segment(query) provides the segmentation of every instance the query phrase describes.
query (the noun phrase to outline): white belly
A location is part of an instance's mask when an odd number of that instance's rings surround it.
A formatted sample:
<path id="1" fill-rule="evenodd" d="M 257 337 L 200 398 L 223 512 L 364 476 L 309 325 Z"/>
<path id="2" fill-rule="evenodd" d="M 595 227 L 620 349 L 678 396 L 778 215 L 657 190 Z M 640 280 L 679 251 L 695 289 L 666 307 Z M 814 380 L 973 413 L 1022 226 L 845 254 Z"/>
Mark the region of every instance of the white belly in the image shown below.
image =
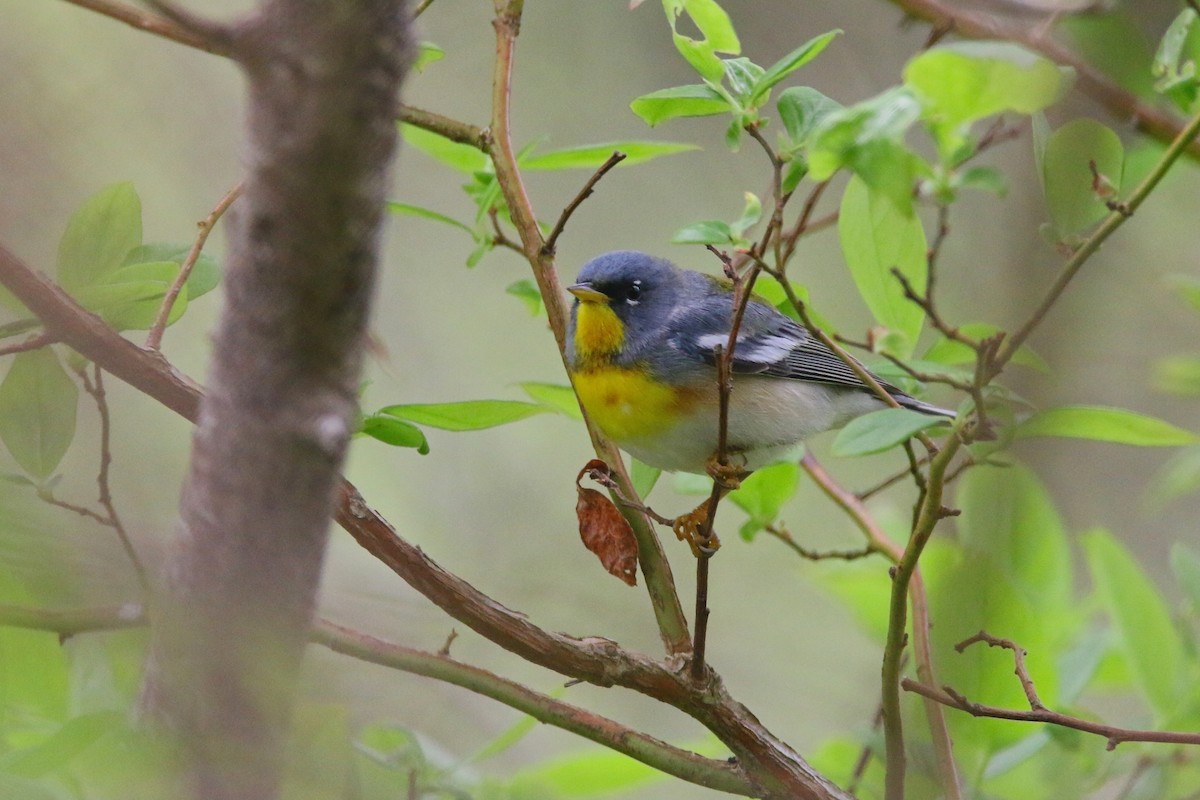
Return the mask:
<path id="1" fill-rule="evenodd" d="M 883 407 L 880 401 L 864 392 L 817 384 L 766 377 L 741 375 L 735 377 L 730 399 L 727 445 L 730 463 L 752 470 L 781 457 L 792 447 L 812 435 L 841 426 L 856 416 Z M 645 463 L 665 470 L 704 473 L 707 461 L 716 453 L 718 438 L 718 401 L 715 385 L 710 396 L 697 407 L 694 415 L 655 437 L 653 444 L 643 439 L 617 442 L 628 452 Z"/>

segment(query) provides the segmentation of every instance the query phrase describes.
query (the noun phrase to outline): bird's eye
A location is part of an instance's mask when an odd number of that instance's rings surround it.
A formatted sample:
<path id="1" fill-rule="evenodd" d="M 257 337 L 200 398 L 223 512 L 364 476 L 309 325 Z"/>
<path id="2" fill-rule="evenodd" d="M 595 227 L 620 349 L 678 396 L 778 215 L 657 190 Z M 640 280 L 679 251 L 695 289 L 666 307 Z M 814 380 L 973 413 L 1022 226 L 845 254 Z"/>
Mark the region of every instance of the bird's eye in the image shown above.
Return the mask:
<path id="1" fill-rule="evenodd" d="M 628 303 L 635 304 L 639 301 L 642 293 L 642 289 L 640 281 L 634 281 L 627 289 L 625 293 L 625 298 Z"/>

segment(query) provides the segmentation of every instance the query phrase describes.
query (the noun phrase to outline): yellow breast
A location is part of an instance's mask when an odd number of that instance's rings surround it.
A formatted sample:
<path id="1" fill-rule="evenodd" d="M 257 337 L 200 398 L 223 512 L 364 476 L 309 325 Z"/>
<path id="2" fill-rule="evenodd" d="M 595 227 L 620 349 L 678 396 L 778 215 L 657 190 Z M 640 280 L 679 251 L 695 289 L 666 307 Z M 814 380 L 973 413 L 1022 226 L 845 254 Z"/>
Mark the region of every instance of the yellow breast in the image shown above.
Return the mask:
<path id="1" fill-rule="evenodd" d="M 656 383 L 640 372 L 633 369 L 609 365 L 596 367 L 575 373 L 573 380 L 577 394 L 587 413 L 606 435 L 619 443 L 651 436 L 671 426 L 695 402 L 690 393 Z"/>
<path id="2" fill-rule="evenodd" d="M 618 352 L 624 343 L 624 333 L 623 324 L 613 311 L 606 303 L 592 302 L 581 302 L 577 310 L 574 344 L 577 355 L 584 363 L 600 358 L 606 358 Z"/>

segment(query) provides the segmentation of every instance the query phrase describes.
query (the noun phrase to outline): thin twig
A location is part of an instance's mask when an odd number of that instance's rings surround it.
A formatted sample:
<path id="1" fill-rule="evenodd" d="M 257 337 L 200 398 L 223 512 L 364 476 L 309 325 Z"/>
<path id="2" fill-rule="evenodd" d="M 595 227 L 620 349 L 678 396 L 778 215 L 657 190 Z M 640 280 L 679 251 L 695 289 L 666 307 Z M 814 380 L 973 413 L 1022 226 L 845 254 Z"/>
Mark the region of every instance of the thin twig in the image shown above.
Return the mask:
<path id="1" fill-rule="evenodd" d="M 586 710 L 532 690 L 506 678 L 438 653 L 431 653 L 394 644 L 319 618 L 310 631 L 310 641 L 352 658 L 452 684 L 497 701 L 546 723 L 603 745 L 678 778 L 710 788 L 745 796 L 755 794 L 755 788 L 741 767 L 729 761 L 706 758 L 674 746 Z M 49 610 L 0 605 L 0 621 L 2 625 L 56 633 L 65 637 L 85 633 L 143 627 L 148 623 L 144 606 L 133 603 L 115 607 Z"/>
<path id="2" fill-rule="evenodd" d="M 125 23 L 135 28 L 199 50 L 226 57 L 231 56 L 230 43 L 226 38 L 210 38 L 199 31 L 189 30 L 167 19 L 112 0 L 65 0 L 70 3 Z M 486 129 L 405 104 L 398 104 L 396 113 L 400 120 L 440 135 L 453 141 L 466 144 L 487 153 L 491 142 L 490 134 Z"/>
<path id="3" fill-rule="evenodd" d="M 625 153 L 614 151 L 610 156 L 592 175 L 577 194 L 561 213 L 554 227 L 542 246 L 542 253 L 549 255 L 555 254 L 557 240 L 564 230 L 567 222 L 575 211 L 593 192 L 595 186 L 604 175 L 627 157 Z"/>
<path id="4" fill-rule="evenodd" d="M 53 335 L 48 332 L 41 332 L 30 337 L 20 342 L 14 343 L 6 346 L 0 347 L 0 356 L 5 356 L 35 350 L 55 343 L 57 340 Z"/>
<path id="5" fill-rule="evenodd" d="M 926 487 L 919 505 L 918 516 L 908 544 L 893 573 L 888 629 L 882 673 L 882 686 L 886 750 L 885 800 L 902 800 L 904 796 L 904 778 L 906 762 L 899 696 L 901 661 L 906 642 L 908 596 L 921 554 L 943 512 L 941 503 L 945 472 L 961 445 L 961 440 L 954 434 L 930 461 Z"/>
<path id="6" fill-rule="evenodd" d="M 1124 742 L 1144 742 L 1189 745 L 1200 745 L 1200 732 L 1153 731 L 1123 728 L 1100 723 L 1044 709 L 1038 709 L 1026 711 L 1002 708 L 973 702 L 950 687 L 938 688 L 905 678 L 901 684 L 904 689 L 924 696 L 941 704 L 967 712 L 974 716 L 1020 721 L 1051 724 L 1101 736 L 1107 739 L 1107 749 L 1112 750 Z"/>
<path id="7" fill-rule="evenodd" d="M 94 381 L 87 380 L 85 372 L 83 383 L 85 390 L 94 400 L 100 419 L 100 464 L 97 476 L 99 502 L 107 514 L 107 525 L 115 531 L 124 550 L 132 565 L 143 590 L 150 591 L 150 585 L 147 571 L 134 546 L 132 540 L 117 511 L 112 497 L 109 478 L 110 467 L 112 462 L 111 445 L 111 422 L 106 392 L 103 382 L 103 372 L 99 365 L 94 364 Z"/>
<path id="8" fill-rule="evenodd" d="M 1031 709 L 1043 711 L 1046 707 L 1039 698 L 1032 679 L 1027 669 L 1024 658 L 1028 652 L 1010 639 L 995 637 L 989 634 L 984 629 L 955 645 L 954 649 L 961 654 L 971 645 L 982 642 L 987 644 L 991 647 L 998 647 L 1009 650 L 1013 653 L 1014 663 L 1014 673 L 1017 677 L 1021 685 Z"/>
<path id="9" fill-rule="evenodd" d="M 215 224 L 230 206 L 240 195 L 244 186 L 244 182 L 239 182 L 225 194 L 205 219 L 198 223 L 199 230 L 195 241 L 181 265 L 178 273 L 165 294 L 159 310 L 147 336 L 145 347 L 152 350 L 158 350 L 173 307 L 182 289 L 189 277 Z"/>
<path id="10" fill-rule="evenodd" d="M 520 172 L 512 142 L 511 107 L 511 88 L 514 51 L 520 25 L 521 3 L 495 0 L 496 55 L 493 65 L 491 132 L 484 139 L 515 228 L 520 236 L 523 253 L 531 266 L 561 358 L 566 362 L 566 334 L 568 311 L 553 257 L 542 252 L 544 242 L 537 218 Z M 685 655 L 691 652 L 691 638 L 668 561 L 655 531 L 643 515 L 630 511 L 626 515 L 638 541 L 638 558 L 661 637 L 669 655 Z M 635 494 L 619 451 L 586 417 L 588 431 L 598 457 L 608 463 L 627 497 Z"/>
<path id="11" fill-rule="evenodd" d="M 901 562 L 905 554 L 904 549 L 888 537 L 874 520 L 861 498 L 839 485 L 811 454 L 806 453 L 800 465 L 819 487 L 854 520 L 867 539 L 869 548 L 882 554 L 894 564 Z M 922 576 L 919 567 L 914 567 L 908 580 L 908 589 L 912 610 L 913 653 L 918 675 L 932 682 L 936 680 L 930 637 L 929 605 Z M 961 787 L 953 752 L 953 744 L 941 707 L 929 700 L 925 705 L 926 716 L 937 765 L 946 799 L 961 799 Z M 904 668 L 905 655 L 901 652 L 895 666 L 897 677 Z M 886 687 L 882 693 L 885 701 L 887 697 Z M 885 670 L 887 665 L 885 650 Z"/>
<path id="12" fill-rule="evenodd" d="M 71 4 L 79 6 L 127 24 L 133 27 L 193 48 L 220 55 L 229 55 L 229 42 L 223 39 L 219 40 L 212 39 L 199 32 L 188 29 L 167 18 L 148 14 L 136 8 L 110 0 L 66 0 Z"/>
<path id="13" fill-rule="evenodd" d="M 848 561 L 861 559 L 879 552 L 871 543 L 859 549 L 849 550 L 815 551 L 805 547 L 795 540 L 786 526 L 779 524 L 771 524 L 764 528 L 765 532 L 774 537 L 802 558 L 813 561 L 834 560 Z"/>

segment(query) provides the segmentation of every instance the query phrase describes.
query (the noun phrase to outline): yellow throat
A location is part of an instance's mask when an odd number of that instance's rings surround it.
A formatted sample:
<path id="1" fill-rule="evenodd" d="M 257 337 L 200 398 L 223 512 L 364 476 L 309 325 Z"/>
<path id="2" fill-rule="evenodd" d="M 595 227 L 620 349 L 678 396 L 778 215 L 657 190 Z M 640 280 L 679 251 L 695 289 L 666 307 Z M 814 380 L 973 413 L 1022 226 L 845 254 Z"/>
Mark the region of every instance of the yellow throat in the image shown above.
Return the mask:
<path id="1" fill-rule="evenodd" d="M 582 298 L 577 311 L 574 345 L 578 361 L 573 380 L 577 394 L 587 413 L 606 435 L 618 442 L 633 440 L 654 434 L 670 426 L 688 400 L 670 386 L 654 381 L 638 365 L 618 366 L 612 362 L 624 343 L 624 325 L 605 301 Z"/>
<path id="2" fill-rule="evenodd" d="M 597 361 L 604 362 L 609 361 L 621 348 L 624 342 L 624 334 L 623 325 L 606 301 L 584 300 L 578 306 L 574 339 L 575 350 L 582 366 Z"/>

